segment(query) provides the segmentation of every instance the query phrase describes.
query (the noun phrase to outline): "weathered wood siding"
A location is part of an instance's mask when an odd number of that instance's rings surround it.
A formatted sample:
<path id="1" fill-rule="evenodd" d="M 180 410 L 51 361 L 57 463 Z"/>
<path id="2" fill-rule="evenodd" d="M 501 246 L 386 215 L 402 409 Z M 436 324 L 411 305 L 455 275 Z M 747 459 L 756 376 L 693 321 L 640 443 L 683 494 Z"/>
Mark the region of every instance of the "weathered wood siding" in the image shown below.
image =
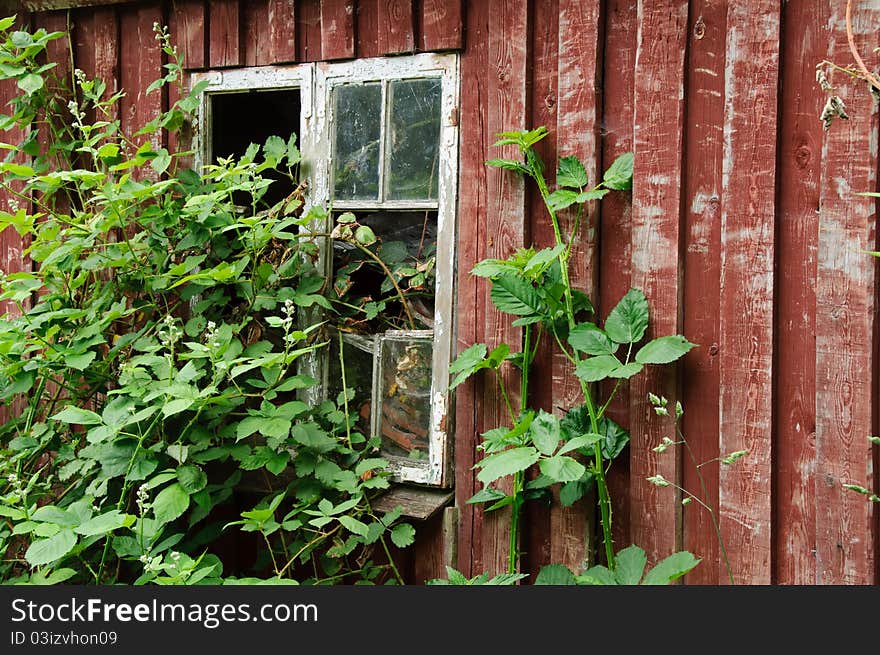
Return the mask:
<path id="1" fill-rule="evenodd" d="M 815 81 L 815 65 L 825 59 L 850 64 L 843 2 L 712 0 L 551 0 L 536 3 L 523 0 L 177 0 L 164 2 L 112 3 L 29 15 L 33 25 L 72 26 L 74 64 L 128 91 L 119 116 L 127 126 L 146 120 L 172 97 L 143 93 L 163 63 L 152 43 L 152 21 L 167 22 L 192 68 L 248 66 L 452 50 L 462 53 L 456 348 L 512 340 L 518 332 L 490 305 L 487 284 L 468 275 L 475 262 L 529 243 L 546 245 L 553 236 L 535 191 L 507 171 L 486 168 L 484 161 L 503 154 L 491 146 L 498 131 L 546 125 L 552 132 L 539 148 L 548 162 L 572 153 L 581 157 L 595 177 L 622 151 L 636 152 L 633 193 L 612 195 L 588 215 L 579 236 L 574 276 L 604 317 L 631 285 L 646 291 L 652 306 L 651 334 L 680 332 L 699 345 L 676 369 L 634 377 L 609 409 L 610 416 L 632 431 L 632 444 L 610 472 L 617 549 L 637 541 L 654 561 L 682 547 L 705 559 L 685 581 L 706 584 L 726 583 L 727 577 L 711 517 L 695 503 L 681 507 L 681 493 L 648 485 L 644 477 L 657 472 L 702 496 L 699 477 L 686 453 L 650 451 L 672 428 L 645 405 L 648 390 L 685 404 L 684 433 L 701 468 L 738 583 L 865 584 L 877 582 L 877 516 L 864 498 L 843 488 L 848 482 L 876 489 L 875 454 L 866 437 L 878 433 L 878 262 L 860 251 L 877 247 L 877 203 L 855 193 L 877 190 L 877 107 L 867 90 L 838 72 L 830 77 L 852 116 L 824 132 L 818 118 L 826 97 Z M 456 512 L 442 512 L 423 526 L 406 568 L 415 584 L 440 574 L 455 552 L 458 567 L 469 574 L 505 567 L 507 518 L 464 503 L 479 488 L 472 469 L 480 433 L 497 425 L 505 414 L 492 386 L 476 378 L 459 388 L 455 416 Z M 581 565 L 595 540 L 589 502 L 572 508 L 532 506 L 525 511 L 523 567 L 533 572 L 552 560 Z M 531 402 L 559 414 L 576 401 L 577 390 L 564 364 L 546 349 L 535 366 Z M 855 2 L 853 34 L 870 68 L 880 62 L 872 51 L 880 21 L 880 1 Z M 9 272 L 28 266 L 19 237 L 8 230 L 0 235 L 0 268 Z M 717 458 L 740 448 L 751 452 L 732 467 L 719 466 Z"/>

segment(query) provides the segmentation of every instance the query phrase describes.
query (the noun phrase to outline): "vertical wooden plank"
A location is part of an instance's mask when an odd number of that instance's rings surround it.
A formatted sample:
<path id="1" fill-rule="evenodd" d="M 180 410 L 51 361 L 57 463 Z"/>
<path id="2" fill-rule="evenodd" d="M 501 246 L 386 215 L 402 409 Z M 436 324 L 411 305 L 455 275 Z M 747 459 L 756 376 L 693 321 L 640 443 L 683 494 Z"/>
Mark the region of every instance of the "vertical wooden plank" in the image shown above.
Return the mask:
<path id="1" fill-rule="evenodd" d="M 634 178 L 632 198 L 632 248 L 631 285 L 645 293 L 650 304 L 651 320 L 646 338 L 676 333 L 679 329 L 679 259 L 681 198 L 684 73 L 688 11 L 688 2 L 658 3 L 638 0 L 638 40 L 635 69 L 637 73 L 634 91 Z M 673 401 L 677 399 L 674 366 L 652 367 L 630 380 L 631 430 L 630 460 L 631 535 L 633 542 L 645 549 L 651 563 L 675 551 L 679 545 L 680 513 L 676 495 L 671 488 L 658 488 L 645 481 L 648 476 L 660 474 L 668 480 L 678 482 L 680 473 L 676 458 L 651 450 L 666 436 L 672 434 L 672 420 L 656 415 L 645 398 L 649 391 Z"/>
<path id="2" fill-rule="evenodd" d="M 239 66 L 243 62 L 241 43 L 241 8 L 238 0 L 212 0 L 208 3 L 209 19 L 209 64 L 211 68 L 234 66 Z"/>
<path id="3" fill-rule="evenodd" d="M 633 130 L 635 67 L 637 24 L 637 0 L 609 0 L 606 4 L 604 72 L 602 89 L 604 104 L 603 110 L 602 155 L 605 168 L 619 155 L 633 149 Z M 600 215 L 599 290 L 594 301 L 598 314 L 604 318 L 613 306 L 629 289 L 631 274 L 631 194 L 614 193 L 605 197 L 600 204 Z M 629 451 L 625 450 L 613 463 L 607 479 L 612 500 L 613 514 L 612 534 L 616 549 L 630 545 Z M 606 414 L 625 429 L 629 429 L 629 382 L 623 381 Z M 612 392 L 614 385 L 609 383 L 600 386 L 605 398 Z"/>
<path id="4" fill-rule="evenodd" d="M 827 28 L 831 5 L 824 3 L 785 3 L 783 9 L 784 39 L 783 43 L 779 127 L 779 201 L 777 235 L 776 338 L 776 404 L 774 420 L 776 439 L 773 459 L 775 472 L 774 583 L 800 585 L 816 583 L 816 507 L 814 495 L 816 480 L 815 417 L 816 379 L 816 254 L 819 223 L 821 156 L 823 129 L 818 119 L 824 100 L 816 85 L 815 64 L 827 56 Z"/>
<path id="5" fill-rule="evenodd" d="M 412 0 L 378 0 L 378 46 L 380 54 L 391 54 L 413 52 L 415 48 L 414 35 L 414 25 Z"/>
<path id="6" fill-rule="evenodd" d="M 485 92 L 488 66 L 488 3 L 467 3 L 467 22 L 471 36 L 470 46 L 461 56 L 461 115 L 470 118 L 460 121 L 460 150 L 457 265 L 455 328 L 457 354 L 483 339 L 487 296 L 484 281 L 470 274 L 472 267 L 485 256 L 487 169 L 484 163 L 489 157 L 488 148 L 492 136 L 487 128 L 486 117 L 488 99 Z M 473 469 L 481 424 L 478 414 L 484 390 L 482 376 L 474 376 L 456 389 L 455 408 L 455 477 L 456 505 L 459 511 L 458 546 L 458 569 L 469 576 L 475 574 L 475 554 L 481 546 L 483 512 L 479 508 L 466 502 L 475 492 L 476 482 Z M 365 0 L 358 2 L 358 55 L 364 56 L 360 39 L 363 35 L 362 20 L 365 16 Z"/>
<path id="7" fill-rule="evenodd" d="M 557 139 L 559 156 L 576 155 L 584 165 L 591 185 L 601 179 L 599 135 L 600 113 L 599 87 L 603 24 L 602 3 L 597 0 L 560 0 L 558 8 L 559 22 L 558 47 L 558 96 Z M 588 508 L 594 504 L 583 500 L 568 508 L 554 502 L 550 515 L 550 540 L 551 562 L 564 564 L 580 572 L 589 562 L 588 539 L 589 535 Z M 573 286 L 583 291 L 592 299 L 596 298 L 598 268 L 596 262 L 598 203 L 592 202 L 587 205 L 581 217 L 579 232 L 575 235 L 570 262 L 570 279 Z M 579 380 L 573 374 L 572 366 L 561 351 L 555 348 L 553 358 L 553 410 L 559 414 L 584 403 Z M 570 233 L 574 225 L 574 212 L 562 212 L 560 216 L 560 228 L 564 234 Z"/>
<path id="8" fill-rule="evenodd" d="M 326 60 L 350 58 L 354 56 L 354 0 L 321 0 L 321 26 L 322 34 L 321 38 L 322 58 Z"/>
<path id="9" fill-rule="evenodd" d="M 183 59 L 183 67 L 188 70 L 204 68 L 206 60 L 206 9 L 203 1 L 179 0 L 172 3 L 168 13 L 168 25 L 172 43 L 178 50 Z M 180 91 L 177 84 L 172 84 L 167 87 L 167 102 L 169 107 L 173 106 L 180 98 Z M 168 150 L 172 153 L 180 149 L 179 133 L 169 133 L 167 135 Z M 178 165 L 182 164 L 181 160 L 176 160 Z"/>
<path id="10" fill-rule="evenodd" d="M 878 142 L 876 104 L 861 84 L 856 85 L 838 74 L 834 75 L 835 90 L 847 105 L 850 121 L 836 121 L 826 134 L 822 157 L 821 201 L 818 240 L 816 296 L 816 430 L 817 469 L 816 482 L 817 525 L 816 584 L 872 584 L 874 572 L 873 504 L 840 486 L 846 483 L 872 488 L 873 480 L 871 449 L 866 439 L 872 427 L 872 398 L 871 347 L 876 309 L 876 261 L 859 250 L 873 248 L 876 242 L 876 205 L 871 199 L 855 197 L 856 192 L 876 190 L 877 148 Z M 858 48 L 870 60 L 880 13 L 879 3 L 854 3 L 853 30 Z M 845 3 L 835 3 L 831 14 L 828 59 L 835 62 L 852 62 L 846 41 Z"/>
<path id="11" fill-rule="evenodd" d="M 780 4 L 775 0 L 748 2 L 737 0 L 728 7 L 725 77 L 724 151 L 722 165 L 721 282 L 719 450 L 722 455 L 746 449 L 750 452 L 733 466 L 720 467 L 719 518 L 721 532 L 737 584 L 769 584 L 771 580 L 771 477 L 773 333 L 774 241 L 777 91 L 779 55 Z"/>
<path id="12" fill-rule="evenodd" d="M 489 56 L 486 87 L 488 95 L 486 109 L 486 130 L 491 137 L 502 131 L 521 128 L 527 124 L 528 4 L 528 0 L 498 0 L 490 3 L 488 22 Z M 525 200 L 523 179 L 512 172 L 492 167 L 487 171 L 486 224 L 484 257 L 505 259 L 524 244 L 524 218 Z M 481 549 L 475 556 L 475 567 L 497 574 L 506 570 L 510 529 L 510 512 L 505 508 L 483 516 Z M 491 349 L 500 343 L 507 343 L 519 348 L 522 330 L 512 327 L 510 317 L 501 314 L 489 305 L 486 310 L 483 339 Z M 480 433 L 504 425 L 511 425 L 503 400 L 493 391 L 479 398 L 482 406 L 478 408 L 481 420 Z M 508 369 L 505 382 L 514 407 L 519 406 L 518 379 Z M 517 159 L 521 155 L 513 146 L 492 149 L 493 156 Z"/>
<path id="13" fill-rule="evenodd" d="M 455 535 L 457 520 L 457 509 L 453 507 L 446 507 L 436 515 L 416 526 L 417 539 L 412 548 L 413 572 L 411 584 L 421 585 L 432 579 L 439 578 L 447 578 L 446 566 L 456 567 L 455 546 Z"/>
<path id="14" fill-rule="evenodd" d="M 153 24 L 162 20 L 160 3 L 145 3 L 139 7 L 127 6 L 119 8 L 120 26 L 120 85 L 125 94 L 120 103 L 120 118 L 122 132 L 130 136 L 162 111 L 162 94 L 157 91 L 147 94 L 146 90 L 149 84 L 162 74 L 162 52 L 155 39 Z M 154 148 L 161 147 L 161 135 L 156 133 L 148 137 Z M 143 143 L 142 137 L 135 141 Z"/>
<path id="15" fill-rule="evenodd" d="M 365 58 L 378 56 L 379 52 L 378 35 L 378 0 L 356 0 L 356 56 Z"/>
<path id="16" fill-rule="evenodd" d="M 549 134 L 535 147 L 551 171 L 557 158 L 557 133 L 559 20 L 533 21 L 530 66 L 532 72 L 531 119 L 530 127 L 546 126 Z M 538 572 L 542 566 L 551 563 L 551 540 L 550 513 L 545 503 L 529 502 L 524 505 L 524 571 Z M 554 407 L 553 370 L 552 354 L 556 346 L 551 338 L 543 338 L 530 373 L 530 401 L 533 406 L 552 411 Z M 554 233 L 542 198 L 533 185 L 527 185 L 528 214 L 527 218 L 530 241 L 538 248 L 552 247 L 554 241 Z M 558 0 L 547 0 L 543 7 L 549 17 L 558 15 Z M 529 474 L 536 478 L 540 471 L 534 471 Z"/>
<path id="17" fill-rule="evenodd" d="M 70 89 L 72 84 L 71 79 L 72 66 L 71 55 L 71 43 L 67 35 L 61 38 L 50 41 L 46 47 L 46 57 L 49 62 L 53 62 L 57 64 L 53 72 L 56 79 L 67 88 Z M 44 28 L 48 32 L 68 32 L 68 11 L 63 10 L 43 13 L 35 15 L 35 26 Z"/>
<path id="18" fill-rule="evenodd" d="M 269 35 L 271 46 L 271 62 L 276 64 L 292 62 L 296 60 L 296 0 L 268 0 Z"/>
<path id="19" fill-rule="evenodd" d="M 242 24 L 241 28 L 243 36 L 242 42 L 244 51 L 244 66 L 261 66 L 272 63 L 272 46 L 269 29 L 268 0 L 250 0 L 242 5 Z"/>
<path id="20" fill-rule="evenodd" d="M 185 67 L 189 69 L 200 69 L 205 67 L 206 59 L 206 8 L 203 0 L 173 0 L 169 18 L 169 29 L 172 36 L 172 40 L 183 56 Z"/>
<path id="21" fill-rule="evenodd" d="M 462 48 L 463 42 L 462 8 L 461 0 L 422 0 L 421 15 L 420 47 L 424 51 L 453 50 Z M 554 16 L 552 9 L 552 3 L 546 2 L 541 5 L 547 16 Z M 545 25 L 552 25 L 556 20 L 540 21 Z"/>
<path id="22" fill-rule="evenodd" d="M 682 487 L 700 497 L 704 497 L 700 476 L 704 479 L 710 507 L 718 508 L 718 404 L 720 377 L 718 357 L 719 329 L 719 299 L 721 235 L 720 231 L 723 137 L 726 6 L 710 0 L 698 0 L 691 5 L 688 35 L 689 42 L 686 93 L 687 120 L 685 138 L 685 219 L 683 263 L 683 334 L 699 346 L 685 356 L 682 366 L 683 385 L 680 396 L 685 413 L 681 423 L 682 431 L 693 455 L 693 460 L 686 451 L 682 461 Z M 703 563 L 687 576 L 685 584 L 718 584 L 719 571 L 713 564 L 720 561 L 720 547 L 710 514 L 695 502 L 682 509 L 683 547 L 703 559 Z"/>
<path id="23" fill-rule="evenodd" d="M 297 60 L 301 62 L 309 62 L 321 60 L 321 15 L 320 0 L 300 0 L 296 17 L 297 34 L 296 36 Z"/>
<path id="24" fill-rule="evenodd" d="M 96 7 L 93 11 L 93 27 L 95 34 L 102 34 L 101 38 L 94 38 L 94 76 L 103 80 L 106 84 L 105 97 L 109 98 L 119 90 L 119 27 L 117 10 L 113 7 Z M 112 119 L 118 115 L 118 104 L 110 110 Z"/>

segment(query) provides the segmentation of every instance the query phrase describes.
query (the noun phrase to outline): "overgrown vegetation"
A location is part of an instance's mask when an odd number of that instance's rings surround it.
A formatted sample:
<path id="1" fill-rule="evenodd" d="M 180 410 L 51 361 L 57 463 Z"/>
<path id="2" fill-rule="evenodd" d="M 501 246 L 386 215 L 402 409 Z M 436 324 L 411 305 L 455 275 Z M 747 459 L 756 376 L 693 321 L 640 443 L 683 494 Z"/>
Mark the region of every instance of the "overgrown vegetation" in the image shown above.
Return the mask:
<path id="1" fill-rule="evenodd" d="M 347 405 L 350 389 L 330 400 L 309 402 L 305 394 L 319 383 L 298 366 L 328 343 L 324 325 L 300 319 L 319 307 L 332 313 L 324 278 L 316 266 L 328 216 L 324 207 L 305 207 L 299 190 L 270 207 L 263 200 L 272 176 L 284 175 L 297 187 L 300 158 L 294 134 L 252 146 L 243 157 L 224 159 L 197 172 L 187 166 L 189 154 L 162 148 L 163 134 L 178 132 L 197 106 L 198 85 L 134 135 L 122 131 L 116 109 L 121 93 L 109 97 L 105 83 L 75 71 L 70 80 L 56 78 L 54 62 L 45 62 L 46 45 L 64 34 L 16 30 L 13 17 L 0 21 L 0 78 L 14 80 L 20 92 L 0 122 L 7 134 L 24 134 L 22 141 L 0 144 L 9 154 L 0 165 L 0 187 L 18 199 L 18 206 L 0 214 L 0 229 L 16 229 L 25 242 L 34 270 L 3 275 L 0 298 L 13 308 L 0 323 L 0 396 L 8 416 L 0 428 L 0 553 L 0 581 L 180 584 L 235 582 L 403 582 L 394 564 L 392 545 L 407 547 L 414 539 L 413 526 L 400 521 L 400 511 L 374 513 L 370 500 L 389 484 L 386 461 L 376 456 L 378 441 L 361 432 Z M 167 74 L 149 87 L 150 94 L 181 81 L 181 60 L 163 28 L 157 27 L 157 42 L 168 58 Z M 344 235 L 364 253 L 375 252 L 376 238 L 361 229 Z"/>
<path id="2" fill-rule="evenodd" d="M 632 187 L 633 153 L 621 154 L 604 173 L 603 180 L 591 187 L 584 165 L 574 155 L 561 158 L 556 175 L 556 189 L 551 192 L 544 172 L 546 167 L 534 147 L 548 132 L 542 127 L 535 130 L 500 134 L 495 146 L 516 145 L 522 160 L 494 159 L 486 163 L 518 173 L 535 182 L 554 230 L 554 246 L 537 251 L 533 248 L 521 249 L 505 260 L 483 260 L 471 272 L 490 281 L 490 298 L 498 310 L 516 317 L 512 325 L 522 327 L 522 345 L 501 344 L 490 351 L 486 344 L 475 344 L 463 352 L 452 365 L 453 387 L 480 371 L 491 372 L 507 408 L 509 424 L 485 432 L 479 447 L 486 455 L 476 463 L 477 478 L 485 487 L 467 502 L 487 504 L 486 512 L 511 507 L 507 574 L 518 572 L 521 511 L 526 499 L 540 497 L 558 485 L 561 504 L 572 505 L 595 487 L 597 494 L 607 576 L 594 567 L 581 574 L 592 583 L 609 582 L 618 571 L 618 556 L 633 573 L 619 572 L 625 580 L 636 579 L 634 562 L 645 555 L 636 545 L 615 554 L 612 538 L 612 505 L 605 474 L 629 441 L 629 434 L 605 414 L 622 381 L 640 373 L 646 366 L 672 364 L 695 346 L 681 335 L 659 336 L 641 345 L 649 323 L 649 305 L 642 291 L 630 289 L 600 325 L 590 301 L 585 292 L 572 286 L 568 264 L 586 203 L 598 201 L 610 192 L 624 192 Z M 542 339 L 549 339 L 566 358 L 580 384 L 583 403 L 567 410 L 563 417 L 529 406 L 530 370 Z M 688 552 L 675 553 L 648 576 L 668 583 L 690 571 L 700 561 Z M 566 567 L 557 564 L 539 574 L 535 582 L 578 580 L 574 573 L 556 575 Z M 505 385 L 504 367 L 517 369 L 519 380 L 518 404 Z M 598 398 L 596 383 L 606 380 L 617 381 L 606 398 Z M 565 234 L 558 214 L 566 209 L 574 214 L 570 232 Z M 527 482 L 526 472 L 536 464 L 541 474 Z M 509 491 L 496 484 L 507 479 Z"/>

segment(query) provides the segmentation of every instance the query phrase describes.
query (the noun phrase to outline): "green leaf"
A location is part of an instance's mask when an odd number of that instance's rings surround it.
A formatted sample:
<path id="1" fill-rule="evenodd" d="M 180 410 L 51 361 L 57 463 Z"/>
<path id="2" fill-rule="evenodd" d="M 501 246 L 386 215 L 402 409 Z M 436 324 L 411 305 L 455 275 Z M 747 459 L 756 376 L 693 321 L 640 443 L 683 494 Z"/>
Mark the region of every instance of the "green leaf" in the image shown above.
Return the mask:
<path id="1" fill-rule="evenodd" d="M 617 379 L 628 379 L 640 372 L 643 368 L 643 365 L 637 362 L 632 362 L 620 366 L 609 374 L 609 377 Z"/>
<path id="2" fill-rule="evenodd" d="M 393 544 L 399 548 L 404 548 L 412 544 L 415 539 L 415 529 L 409 523 L 401 523 L 393 527 L 390 534 Z"/>
<path id="3" fill-rule="evenodd" d="M 614 355 L 620 346 L 610 339 L 606 333 L 593 323 L 579 323 L 570 332 L 568 336 L 568 342 L 572 347 L 581 352 L 591 355 Z"/>
<path id="4" fill-rule="evenodd" d="M 54 420 L 69 424 L 88 425 L 98 425 L 102 423 L 102 418 L 93 411 L 82 409 L 71 405 L 49 418 Z"/>
<path id="5" fill-rule="evenodd" d="M 560 159 L 558 167 L 556 182 L 558 186 L 562 187 L 581 188 L 587 185 L 588 179 L 586 171 L 583 165 L 576 156 L 567 156 Z"/>
<path id="6" fill-rule="evenodd" d="M 593 481 L 593 477 L 591 473 L 587 472 L 586 476 L 580 480 L 567 483 L 562 486 L 560 490 L 560 502 L 563 506 L 568 507 L 572 506 L 585 495 L 591 488 Z"/>
<path id="7" fill-rule="evenodd" d="M 647 561 L 647 556 L 644 550 L 635 545 L 632 545 L 620 551 L 615 556 L 615 568 L 614 573 L 619 585 L 638 585 L 642 578 Z"/>
<path id="8" fill-rule="evenodd" d="M 542 567 L 534 581 L 534 585 L 576 585 L 577 581 L 575 576 L 569 568 L 560 564 L 550 564 Z"/>
<path id="9" fill-rule="evenodd" d="M 189 506 L 190 500 L 189 496 L 180 483 L 175 483 L 163 489 L 156 497 L 153 502 L 153 507 L 155 518 L 160 525 L 174 520 L 183 514 Z"/>
<path id="10" fill-rule="evenodd" d="M 556 455 L 562 455 L 577 449 L 585 448 L 593 445 L 599 442 L 604 438 L 601 435 L 593 433 L 587 434 L 575 437 L 566 442 Z"/>
<path id="11" fill-rule="evenodd" d="M 290 455 L 285 451 L 273 455 L 265 465 L 266 470 L 267 470 L 275 475 L 280 475 L 287 467 Z"/>
<path id="12" fill-rule="evenodd" d="M 355 230 L 354 239 L 363 245 L 373 245 L 377 240 L 376 235 L 370 227 L 362 225 Z"/>
<path id="13" fill-rule="evenodd" d="M 688 573 L 699 564 L 701 560 L 690 553 L 686 551 L 679 551 L 669 556 L 660 562 L 648 572 L 642 584 L 645 585 L 666 585 Z"/>
<path id="14" fill-rule="evenodd" d="M 106 534 L 120 528 L 131 526 L 135 520 L 134 516 L 122 513 L 117 510 L 112 510 L 108 512 L 92 518 L 75 528 L 75 532 L 86 537 L 91 536 Z"/>
<path id="15" fill-rule="evenodd" d="M 159 148 L 156 155 L 150 163 L 150 165 L 157 173 L 162 174 L 167 170 L 172 160 L 172 158 L 167 149 L 163 148 Z"/>
<path id="16" fill-rule="evenodd" d="M 51 537 L 35 541 L 29 546 L 25 554 L 25 560 L 32 566 L 40 566 L 54 562 L 65 556 L 73 549 L 77 542 L 77 536 L 72 529 L 63 529 Z"/>
<path id="17" fill-rule="evenodd" d="M 527 167 L 520 162 L 499 158 L 495 158 L 485 161 L 486 165 L 490 166 L 514 171 L 523 174 L 529 173 Z"/>
<path id="18" fill-rule="evenodd" d="M 539 467 L 542 473 L 558 482 L 564 483 L 576 481 L 581 478 L 586 471 L 585 467 L 574 459 L 569 456 L 557 456 L 540 460 Z"/>
<path id="19" fill-rule="evenodd" d="M 510 274 L 504 274 L 493 281 L 490 296 L 493 302 L 500 311 L 515 315 L 523 315 L 539 314 L 542 307 L 538 292 L 528 281 L 521 277 Z"/>
<path id="20" fill-rule="evenodd" d="M 523 269 L 525 273 L 533 274 L 542 272 L 551 264 L 566 250 L 566 244 L 559 244 L 552 248 L 547 248 L 540 250 L 536 253 L 528 260 Z"/>
<path id="21" fill-rule="evenodd" d="M 366 537 L 369 531 L 368 526 L 362 522 L 348 515 L 342 515 L 338 517 L 339 522 L 349 531 L 362 537 Z"/>
<path id="22" fill-rule="evenodd" d="M 585 191 L 579 194 L 575 200 L 579 203 L 584 203 L 591 200 L 598 200 L 602 198 L 610 192 L 606 189 L 590 189 L 592 190 Z"/>
<path id="23" fill-rule="evenodd" d="M 186 410 L 195 403 L 193 398 L 178 398 L 165 403 L 162 408 L 162 414 L 166 417 L 174 415 Z"/>
<path id="24" fill-rule="evenodd" d="M 491 259 L 486 259 L 477 263 L 471 271 L 472 275 L 479 277 L 489 278 L 508 273 L 514 272 L 518 270 L 514 264 L 505 260 Z"/>
<path id="25" fill-rule="evenodd" d="M 581 575 L 576 577 L 578 585 L 618 585 L 617 581 L 613 573 L 605 566 L 598 565 L 588 569 Z"/>
<path id="26" fill-rule="evenodd" d="M 320 453 L 328 452 L 336 447 L 337 442 L 315 423 L 301 423 L 294 426 L 291 432 L 292 438 L 297 442 Z"/>
<path id="27" fill-rule="evenodd" d="M 603 184 L 608 188 L 616 190 L 626 190 L 631 189 L 632 183 L 634 160 L 634 156 L 632 152 L 626 152 L 616 158 L 609 168 L 606 171 L 603 180 Z"/>
<path id="28" fill-rule="evenodd" d="M 455 376 L 449 388 L 453 389 L 478 370 L 478 366 L 485 359 L 488 348 L 485 344 L 474 344 L 462 352 L 452 363 L 449 369 L 450 373 Z"/>
<path id="29" fill-rule="evenodd" d="M 491 487 L 485 487 L 467 500 L 467 504 L 475 504 L 498 501 L 507 497 L 505 493 Z"/>
<path id="30" fill-rule="evenodd" d="M 196 465 L 191 464 L 179 466 L 176 471 L 177 479 L 184 491 L 189 494 L 194 494 L 205 488 L 207 484 L 207 475 Z"/>
<path id="31" fill-rule="evenodd" d="M 601 355 L 592 357 L 578 362 L 575 372 L 578 378 L 586 382 L 596 382 L 612 376 L 613 372 L 621 367 L 621 364 L 614 355 Z"/>
<path id="32" fill-rule="evenodd" d="M 548 196 L 547 201 L 548 206 L 555 212 L 562 211 L 578 201 L 578 192 L 566 189 L 560 189 L 553 192 Z"/>
<path id="33" fill-rule="evenodd" d="M 82 371 L 88 367 L 96 357 L 96 352 L 92 351 L 88 351 L 88 352 L 76 355 L 68 355 L 65 359 L 65 363 L 71 368 Z"/>
<path id="34" fill-rule="evenodd" d="M 474 466 L 481 469 L 477 476 L 478 480 L 484 484 L 488 484 L 497 479 L 527 469 L 539 460 L 540 455 L 536 449 L 531 447 L 519 447 L 502 451 L 484 458 Z"/>
<path id="35" fill-rule="evenodd" d="M 275 135 L 268 137 L 263 147 L 264 158 L 270 165 L 275 166 L 282 158 L 286 156 L 288 148 L 286 142 L 279 136 Z"/>
<path id="36" fill-rule="evenodd" d="M 533 442 L 540 452 L 546 455 L 551 455 L 555 450 L 561 438 L 559 419 L 553 415 L 541 410 L 531 423 L 529 430 Z"/>
<path id="37" fill-rule="evenodd" d="M 251 435 L 259 430 L 262 422 L 264 419 L 262 417 L 254 416 L 244 418 L 241 422 L 239 422 L 236 428 L 236 440 L 239 441 Z"/>
<path id="38" fill-rule="evenodd" d="M 44 86 L 44 80 L 41 76 L 34 73 L 30 73 L 21 78 L 17 83 L 18 87 L 24 91 L 28 96 L 32 95 Z"/>
<path id="39" fill-rule="evenodd" d="M 645 344 L 637 353 L 634 360 L 642 364 L 666 364 L 677 360 L 697 345 L 692 343 L 680 335 L 671 335 L 657 338 Z"/>
<path id="40" fill-rule="evenodd" d="M 605 437 L 602 449 L 603 457 L 608 460 L 613 460 L 620 454 L 625 446 L 629 443 L 630 439 L 629 433 L 614 421 L 606 417 L 603 417 L 599 422 L 599 430 Z"/>
<path id="41" fill-rule="evenodd" d="M 75 527 L 80 521 L 73 512 L 50 505 L 41 507 L 31 514 L 31 519 L 38 522 L 49 523 L 65 527 Z"/>
<path id="42" fill-rule="evenodd" d="M 606 319 L 604 327 L 607 334 L 612 340 L 618 343 L 636 343 L 642 339 L 647 328 L 649 317 L 649 310 L 647 300 L 642 292 L 636 289 L 630 289 L 627 293 L 611 311 Z"/>

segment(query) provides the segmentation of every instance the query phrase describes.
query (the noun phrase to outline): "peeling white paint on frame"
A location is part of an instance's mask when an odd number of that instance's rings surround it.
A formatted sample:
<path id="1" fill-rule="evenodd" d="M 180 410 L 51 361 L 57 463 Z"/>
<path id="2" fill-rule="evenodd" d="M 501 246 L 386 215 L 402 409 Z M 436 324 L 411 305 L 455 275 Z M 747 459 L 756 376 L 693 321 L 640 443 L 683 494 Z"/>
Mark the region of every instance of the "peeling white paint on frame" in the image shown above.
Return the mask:
<path id="1" fill-rule="evenodd" d="M 335 203 L 335 209 L 431 209 L 437 211 L 436 276 L 432 363 L 431 412 L 428 459 L 420 461 L 387 455 L 396 480 L 438 486 L 449 486 L 452 481 L 452 447 L 448 413 L 450 409 L 449 370 L 452 353 L 459 129 L 459 58 L 457 54 L 420 53 L 415 55 L 389 58 L 382 57 L 342 62 L 226 69 L 193 73 L 190 79 L 191 86 L 203 80 L 209 83 L 201 96 L 198 115 L 193 130 L 196 168 L 210 160 L 210 95 L 258 89 L 296 89 L 300 91 L 301 113 L 299 141 L 302 155 L 301 173 L 307 184 L 307 204 L 331 207 L 331 142 L 333 120 L 331 100 L 334 84 L 377 81 L 385 87 L 393 79 L 440 78 L 442 93 L 438 199 L 434 201 L 394 201 Z M 327 356 L 307 362 L 313 377 L 324 380 L 327 366 L 320 361 Z M 315 232 L 327 232 L 328 225 L 315 225 Z M 325 253 L 321 263 L 328 274 L 329 263 Z"/>

